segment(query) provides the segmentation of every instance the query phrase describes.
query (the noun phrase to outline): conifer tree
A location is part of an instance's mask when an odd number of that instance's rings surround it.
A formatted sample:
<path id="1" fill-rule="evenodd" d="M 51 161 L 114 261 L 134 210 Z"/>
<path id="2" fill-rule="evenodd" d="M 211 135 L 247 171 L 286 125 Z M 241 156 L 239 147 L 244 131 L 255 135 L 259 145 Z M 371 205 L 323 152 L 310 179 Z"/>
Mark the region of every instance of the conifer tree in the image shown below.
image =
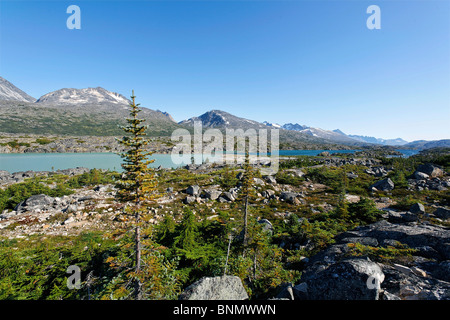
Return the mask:
<path id="1" fill-rule="evenodd" d="M 126 151 L 120 154 L 123 159 L 122 167 L 124 171 L 121 177 L 117 182 L 117 186 L 118 190 L 117 195 L 118 200 L 126 203 L 126 208 L 122 220 L 124 223 L 124 229 L 118 232 L 133 232 L 133 249 L 134 256 L 132 260 L 133 266 L 133 271 L 128 275 L 132 278 L 133 286 L 133 295 L 135 299 L 139 300 L 143 298 L 142 280 L 142 264 L 143 238 L 148 230 L 146 223 L 149 217 L 148 213 L 148 206 L 154 202 L 157 196 L 156 191 L 157 181 L 153 169 L 148 166 L 155 161 L 147 159 L 152 153 L 144 149 L 149 140 L 145 139 L 147 126 L 143 125 L 144 119 L 139 119 L 138 115 L 141 110 L 135 102 L 134 90 L 131 97 L 133 102 L 130 105 L 130 117 L 126 119 L 127 125 L 121 127 L 127 135 L 118 140 L 120 144 L 126 147 Z"/>
<path id="2" fill-rule="evenodd" d="M 249 200 L 255 196 L 255 193 L 253 185 L 253 180 L 255 176 L 255 171 L 250 163 L 248 150 L 246 150 L 244 166 L 244 172 L 242 180 L 241 190 L 240 192 L 244 207 L 244 212 L 243 245 L 246 246 L 248 242 L 248 226 L 249 204 Z"/>

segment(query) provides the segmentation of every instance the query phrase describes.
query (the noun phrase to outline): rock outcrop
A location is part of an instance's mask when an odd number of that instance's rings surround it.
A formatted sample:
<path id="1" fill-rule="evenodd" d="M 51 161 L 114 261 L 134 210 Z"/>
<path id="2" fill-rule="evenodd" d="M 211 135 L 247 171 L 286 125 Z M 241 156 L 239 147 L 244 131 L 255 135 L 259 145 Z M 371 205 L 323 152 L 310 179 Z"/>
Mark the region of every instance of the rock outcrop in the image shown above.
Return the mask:
<path id="1" fill-rule="evenodd" d="M 179 297 L 179 300 L 244 300 L 248 299 L 248 296 L 239 277 L 224 275 L 226 276 L 214 277 L 205 277 L 199 280 L 188 287 L 187 287 Z"/>
<path id="2" fill-rule="evenodd" d="M 297 299 L 305 299 L 360 300 L 371 299 L 438 300 L 450 300 L 450 285 L 449 281 L 450 261 L 450 233 L 448 228 L 424 223 L 416 223 L 396 224 L 383 220 L 376 223 L 345 232 L 336 237 L 336 243 L 310 258 L 303 273 L 302 282 L 293 287 L 301 287 L 302 291 L 294 290 Z M 384 262 L 375 262 L 366 256 L 356 257 L 351 254 L 351 246 L 356 243 L 375 248 L 395 247 L 400 244 L 413 250 L 412 256 L 403 264 Z"/>

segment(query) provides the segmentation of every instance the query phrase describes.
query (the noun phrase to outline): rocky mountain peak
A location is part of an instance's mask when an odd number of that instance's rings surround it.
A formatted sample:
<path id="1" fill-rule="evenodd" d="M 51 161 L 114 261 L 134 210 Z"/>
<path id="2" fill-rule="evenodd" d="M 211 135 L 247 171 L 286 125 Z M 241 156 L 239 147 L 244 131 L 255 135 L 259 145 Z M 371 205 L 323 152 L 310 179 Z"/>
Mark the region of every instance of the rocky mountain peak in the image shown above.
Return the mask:
<path id="1" fill-rule="evenodd" d="M 100 104 L 104 103 L 113 104 L 129 104 L 130 100 L 120 94 L 113 92 L 107 90 L 101 87 L 92 88 L 91 87 L 87 88 L 80 89 L 70 88 L 65 88 L 54 91 L 44 95 L 35 102 L 40 103 L 65 104 Z"/>
<path id="2" fill-rule="evenodd" d="M 37 100 L 36 99 L 32 97 L 12 84 L 12 83 L 1 77 L 0 78 L 0 100 L 20 101 L 29 102 L 34 102 Z"/>

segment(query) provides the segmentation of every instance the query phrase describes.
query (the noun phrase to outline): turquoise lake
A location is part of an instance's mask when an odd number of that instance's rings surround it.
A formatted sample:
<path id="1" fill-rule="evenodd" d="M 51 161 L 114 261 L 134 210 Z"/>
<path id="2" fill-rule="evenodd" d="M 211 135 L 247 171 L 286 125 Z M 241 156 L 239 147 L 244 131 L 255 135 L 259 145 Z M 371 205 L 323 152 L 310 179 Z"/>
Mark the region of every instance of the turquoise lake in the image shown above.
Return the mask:
<path id="1" fill-rule="evenodd" d="M 50 171 L 54 170 L 81 167 L 116 170 L 120 171 L 122 159 L 117 154 L 111 153 L 27 153 L 25 154 L 0 154 L 0 170 L 5 170 L 11 173 L 30 170 L 37 171 Z M 154 167 L 162 166 L 164 168 L 172 168 L 184 165 L 191 162 L 176 164 L 172 161 L 171 154 L 153 154 L 151 158 L 156 161 L 150 165 Z M 324 150 L 280 150 L 279 154 L 283 156 L 308 155 L 316 155 Z M 355 150 L 325 150 L 331 153 L 353 153 Z M 407 157 L 417 153 L 415 150 L 399 150 Z M 194 157 L 198 160 L 198 155 Z"/>

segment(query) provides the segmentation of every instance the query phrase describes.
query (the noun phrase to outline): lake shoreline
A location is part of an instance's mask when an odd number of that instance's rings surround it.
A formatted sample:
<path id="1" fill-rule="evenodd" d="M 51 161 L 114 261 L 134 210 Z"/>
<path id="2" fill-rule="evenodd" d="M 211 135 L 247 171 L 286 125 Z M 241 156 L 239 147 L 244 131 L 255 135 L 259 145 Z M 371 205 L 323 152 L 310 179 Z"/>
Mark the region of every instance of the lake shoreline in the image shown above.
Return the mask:
<path id="1" fill-rule="evenodd" d="M 81 153 L 76 152 L 72 153 L 23 153 L 19 154 L 15 153 L 0 153 L 0 170 L 11 173 L 33 171 L 39 172 L 48 171 L 63 170 L 80 167 L 103 169 L 115 171 L 121 170 L 122 159 L 117 153 L 109 152 L 95 152 Z M 368 156 L 354 154 L 358 150 L 279 150 L 279 156 L 284 159 L 291 157 L 302 156 L 310 156 L 317 157 L 322 154 L 320 157 L 325 157 L 327 153 L 329 158 L 337 154 L 341 155 L 345 154 L 354 155 L 359 158 Z M 173 157 L 172 154 L 165 154 L 155 153 L 150 157 L 156 161 L 150 165 L 155 168 L 175 168 L 191 164 L 191 156 L 183 157 L 185 159 Z M 204 155 L 194 155 L 195 164 L 209 163 L 215 162 L 216 164 L 225 163 L 231 163 L 221 158 L 215 158 Z M 257 159 L 262 162 L 270 163 L 271 157 L 264 156 Z M 237 163 L 242 163 L 244 159 L 242 155 L 236 156 Z M 405 154 L 405 157 L 418 153 L 411 151 L 410 154 Z M 228 153 L 225 158 L 231 156 Z"/>

